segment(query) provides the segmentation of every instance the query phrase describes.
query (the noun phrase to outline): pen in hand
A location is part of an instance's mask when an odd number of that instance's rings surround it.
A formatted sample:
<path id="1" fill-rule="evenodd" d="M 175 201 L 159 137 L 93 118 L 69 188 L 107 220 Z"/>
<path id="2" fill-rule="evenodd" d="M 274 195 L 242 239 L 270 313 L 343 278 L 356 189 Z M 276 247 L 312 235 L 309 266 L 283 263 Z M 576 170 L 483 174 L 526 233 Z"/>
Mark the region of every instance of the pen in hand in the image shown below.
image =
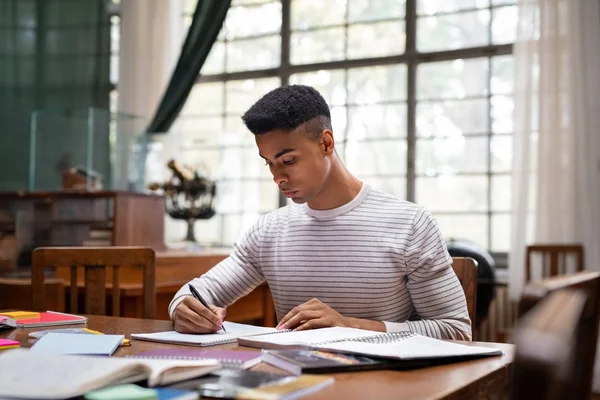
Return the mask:
<path id="1" fill-rule="evenodd" d="M 207 303 L 201 296 L 199 292 L 194 288 L 192 284 L 188 284 L 188 286 L 194 298 L 195 298 L 202 303 L 202 305 L 208 309 L 212 312 L 212 310 Z M 222 324 L 221 329 L 225 332 L 227 332 L 224 326 Z"/>

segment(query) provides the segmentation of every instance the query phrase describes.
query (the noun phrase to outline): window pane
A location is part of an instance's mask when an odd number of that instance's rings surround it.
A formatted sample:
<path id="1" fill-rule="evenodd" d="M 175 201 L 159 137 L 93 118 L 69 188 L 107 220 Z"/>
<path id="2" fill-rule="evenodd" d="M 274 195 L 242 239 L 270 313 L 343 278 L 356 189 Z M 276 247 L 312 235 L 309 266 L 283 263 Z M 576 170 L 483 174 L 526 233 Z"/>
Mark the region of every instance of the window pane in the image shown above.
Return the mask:
<path id="1" fill-rule="evenodd" d="M 341 144 L 339 140 L 342 136 L 346 129 L 347 123 L 346 107 L 330 107 L 330 110 L 332 122 L 332 126 L 335 139 L 339 141 L 336 144 L 339 153 L 340 150 L 340 144 Z"/>
<path id="2" fill-rule="evenodd" d="M 291 47 L 290 51 L 292 64 L 302 64 L 340 60 L 344 59 L 344 28 L 332 28 L 315 31 L 292 33 L 291 38 Z"/>
<path id="3" fill-rule="evenodd" d="M 221 139 L 221 135 L 223 130 L 223 119 L 220 117 L 206 117 L 202 118 L 184 117 L 180 117 L 170 130 L 168 135 L 178 135 L 172 137 L 175 141 L 173 145 L 177 148 L 193 150 L 200 147 L 211 146 L 217 145 Z"/>
<path id="4" fill-rule="evenodd" d="M 201 175 L 210 177 L 212 179 L 219 179 L 220 175 L 220 151 L 217 149 L 205 149 L 197 148 L 193 149 L 187 148 L 183 151 L 179 151 L 176 155 L 178 161 L 192 170 L 198 170 Z"/>
<path id="5" fill-rule="evenodd" d="M 443 175 L 436 177 L 418 177 L 416 180 L 416 201 L 427 209 L 433 212 L 472 211 L 483 211 L 487 210 L 487 176 L 467 176 Z"/>
<path id="6" fill-rule="evenodd" d="M 403 64 L 390 66 L 382 66 L 352 69 L 348 71 L 348 104 L 368 104 L 395 101 L 402 101 L 406 99 L 406 66 Z"/>
<path id="7" fill-rule="evenodd" d="M 280 63 L 281 37 L 278 35 L 268 37 L 229 42 L 227 46 L 227 72 L 241 71 L 272 68 L 279 66 Z"/>
<path id="8" fill-rule="evenodd" d="M 346 103 L 345 74 L 345 70 L 320 70 L 318 71 L 310 72 L 291 75 L 290 80 L 290 84 L 299 84 L 312 86 L 321 94 L 330 106 L 343 105 Z"/>
<path id="9" fill-rule="evenodd" d="M 359 58 L 378 57 L 401 54 L 405 51 L 405 24 L 403 20 L 397 22 L 385 22 L 365 24 L 350 25 L 348 29 L 348 58 Z"/>
<path id="10" fill-rule="evenodd" d="M 442 234 L 445 238 L 464 239 L 472 241 L 484 248 L 488 248 L 488 221 L 486 216 L 480 215 L 450 215 L 436 214 L 435 216 L 439 224 Z"/>
<path id="11" fill-rule="evenodd" d="M 205 75 L 214 74 L 219 74 L 224 72 L 225 68 L 225 44 L 222 42 L 215 42 L 212 47 L 201 69 L 201 74 Z"/>
<path id="12" fill-rule="evenodd" d="M 223 246 L 231 246 L 241 238 L 245 231 L 251 227 L 261 215 L 258 213 L 242 213 L 240 214 L 226 214 L 222 216 L 222 225 L 221 240 Z"/>
<path id="13" fill-rule="evenodd" d="M 228 10 L 225 22 L 226 32 L 226 37 L 230 40 L 249 36 L 262 35 L 272 33 L 278 33 L 281 28 L 281 1 L 254 6 L 242 7 L 232 7 Z"/>
<path id="14" fill-rule="evenodd" d="M 511 208 L 511 184 L 512 180 L 510 175 L 497 175 L 492 177 L 491 184 L 491 207 L 492 211 L 509 211 Z"/>
<path id="15" fill-rule="evenodd" d="M 500 44 L 513 43 L 516 41 L 517 25 L 518 15 L 517 6 L 513 6 L 509 7 L 503 7 L 492 10 L 492 42 L 495 44 Z"/>
<path id="16" fill-rule="evenodd" d="M 236 81 L 230 81 L 226 83 L 226 110 L 228 114 L 242 114 L 248 110 L 252 105 L 268 92 L 280 86 L 280 79 L 275 77 L 271 78 L 238 80 Z"/>
<path id="17" fill-rule="evenodd" d="M 489 6 L 489 0 L 417 0 L 417 13 L 422 14 L 433 15 L 439 13 L 447 13 L 478 8 L 485 8 Z"/>
<path id="18" fill-rule="evenodd" d="M 240 145 L 250 145 L 255 148 L 255 143 L 254 136 L 248 129 L 244 124 L 242 120 L 240 115 L 234 114 L 235 115 L 230 115 L 225 118 L 225 135 L 227 138 L 222 140 L 221 143 L 226 143 Z M 258 158 L 258 150 L 255 149 L 255 153 Z"/>
<path id="19" fill-rule="evenodd" d="M 353 140 L 346 143 L 345 156 L 345 162 L 350 171 L 358 176 L 383 175 L 388 175 L 393 174 L 404 175 L 406 171 L 406 140 L 360 141 Z"/>
<path id="20" fill-rule="evenodd" d="M 395 196 L 399 199 L 404 200 L 406 199 L 406 178 L 402 177 L 360 177 L 361 180 L 366 184 L 370 185 L 372 188 L 380 190 Z"/>
<path id="21" fill-rule="evenodd" d="M 489 117 L 488 104 L 485 99 L 479 99 L 477 100 L 449 101 L 439 102 L 422 102 L 417 104 L 417 113 L 416 117 L 417 131 L 418 136 L 428 137 L 435 136 L 452 136 L 473 133 L 487 133 L 488 129 L 488 121 Z"/>
<path id="22" fill-rule="evenodd" d="M 442 173 L 442 174 L 469 173 L 478 172 L 483 173 L 487 171 L 488 167 L 488 139 L 485 137 L 473 137 L 456 136 L 447 138 L 438 138 L 430 140 L 417 140 L 416 169 L 418 174 L 432 175 Z"/>
<path id="23" fill-rule="evenodd" d="M 353 106 L 349 108 L 349 116 L 348 139 L 356 139 L 390 137 L 406 137 L 406 104 L 395 104 L 393 105 Z"/>
<path id="24" fill-rule="evenodd" d="M 508 135 L 496 135 L 491 138 L 490 148 L 491 164 L 492 172 L 509 172 L 512 168 L 512 136 Z"/>
<path id="25" fill-rule="evenodd" d="M 348 18 L 349 22 L 359 22 L 379 20 L 383 19 L 404 18 L 406 7 L 406 0 L 349 0 L 348 5 Z"/>
<path id="26" fill-rule="evenodd" d="M 211 83 L 195 84 L 192 89 L 181 112 L 182 115 L 190 116 L 191 115 L 221 115 L 223 112 L 223 96 L 224 92 L 223 87 L 223 83 L 219 82 Z"/>
<path id="27" fill-rule="evenodd" d="M 491 3 L 493 6 L 498 5 L 503 5 L 516 4 L 517 0 L 491 0 Z"/>
<path id="28" fill-rule="evenodd" d="M 491 106 L 492 128 L 492 133 L 513 133 L 513 122 L 514 100 L 512 97 L 504 96 L 492 96 L 490 100 Z"/>
<path id="29" fill-rule="evenodd" d="M 417 25 L 417 49 L 422 52 L 448 50 L 480 46 L 489 44 L 489 32 L 488 28 L 490 18 L 488 10 L 480 10 L 482 11 L 469 12 L 447 15 L 418 18 Z"/>
<path id="30" fill-rule="evenodd" d="M 269 168 L 265 166 L 265 162 L 259 156 L 255 145 L 253 143 L 251 146 L 243 147 L 240 146 L 236 147 L 223 148 L 221 151 L 221 164 L 220 169 L 222 172 L 220 176 L 224 179 L 238 179 L 242 178 L 246 179 L 259 178 L 263 178 L 268 180 L 272 177 L 270 173 Z"/>
<path id="31" fill-rule="evenodd" d="M 417 71 L 417 99 L 442 99 L 463 98 L 469 96 L 483 96 L 487 95 L 488 79 L 488 58 L 477 58 L 465 60 L 461 59 L 450 61 L 427 63 L 419 65 Z"/>
<path id="32" fill-rule="evenodd" d="M 346 2 L 337 0 L 293 0 L 291 7 L 291 26 L 293 30 L 305 30 L 312 28 L 325 26 L 340 25 L 344 24 L 344 19 L 346 12 Z"/>
<path id="33" fill-rule="evenodd" d="M 493 214 L 491 220 L 491 239 L 492 241 L 490 250 L 494 252 L 508 252 L 510 248 L 510 214 Z"/>
<path id="34" fill-rule="evenodd" d="M 492 67 L 491 88 L 492 94 L 509 94 L 513 92 L 514 72 L 514 58 L 511 54 L 506 56 L 501 56 L 493 57 L 491 62 Z"/>

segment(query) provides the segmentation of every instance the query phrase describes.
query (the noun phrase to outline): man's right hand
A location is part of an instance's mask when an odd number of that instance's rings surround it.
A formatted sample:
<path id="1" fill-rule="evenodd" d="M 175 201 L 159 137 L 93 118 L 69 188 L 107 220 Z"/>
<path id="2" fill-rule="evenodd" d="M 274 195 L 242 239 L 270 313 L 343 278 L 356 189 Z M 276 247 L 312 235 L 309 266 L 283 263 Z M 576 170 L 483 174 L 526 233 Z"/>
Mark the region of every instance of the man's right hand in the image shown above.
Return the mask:
<path id="1" fill-rule="evenodd" d="M 184 333 L 214 333 L 222 329 L 222 324 L 226 314 L 226 309 L 210 305 L 211 309 L 204 307 L 200 302 L 191 296 L 185 296 L 183 300 L 178 304 L 173 313 L 174 328 L 177 332 Z"/>

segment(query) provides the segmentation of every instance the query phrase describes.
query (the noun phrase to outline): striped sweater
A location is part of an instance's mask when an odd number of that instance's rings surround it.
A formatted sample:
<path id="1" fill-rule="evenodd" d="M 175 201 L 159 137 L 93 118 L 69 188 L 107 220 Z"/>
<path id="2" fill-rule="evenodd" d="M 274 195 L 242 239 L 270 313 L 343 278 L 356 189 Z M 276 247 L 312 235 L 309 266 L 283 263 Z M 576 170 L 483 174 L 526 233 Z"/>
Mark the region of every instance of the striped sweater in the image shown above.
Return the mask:
<path id="1" fill-rule="evenodd" d="M 451 260 L 436 221 L 429 212 L 416 205 L 363 185 L 362 191 L 350 202 L 333 210 L 312 210 L 307 204 L 286 206 L 262 216 L 234 247 L 232 254 L 202 276 L 191 281 L 206 300 L 220 307 L 228 306 L 266 280 L 272 293 L 278 320 L 294 307 L 316 297 L 344 316 L 383 321 L 388 331 L 406 330 L 441 339 L 470 339 L 471 331 L 464 293 L 451 266 Z M 185 284 L 176 294 L 169 307 L 170 316 L 185 295 L 191 295 Z"/>

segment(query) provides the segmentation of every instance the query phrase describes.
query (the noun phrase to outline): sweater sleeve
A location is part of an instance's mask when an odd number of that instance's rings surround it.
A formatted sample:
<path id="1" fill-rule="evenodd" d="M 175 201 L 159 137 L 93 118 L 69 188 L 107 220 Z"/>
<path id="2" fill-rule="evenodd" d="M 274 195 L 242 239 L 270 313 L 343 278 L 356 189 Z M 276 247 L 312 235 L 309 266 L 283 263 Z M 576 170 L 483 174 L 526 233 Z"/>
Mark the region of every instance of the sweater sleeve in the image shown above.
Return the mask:
<path id="1" fill-rule="evenodd" d="M 258 220 L 243 236 L 235 245 L 231 254 L 200 277 L 192 279 L 189 283 L 193 285 L 208 303 L 221 307 L 225 307 L 233 303 L 238 299 L 248 294 L 265 280 L 259 265 L 259 251 L 262 232 L 266 219 L 266 215 Z M 173 319 L 173 312 L 185 296 L 192 296 L 186 283 L 175 295 L 169 306 L 169 315 Z"/>
<path id="2" fill-rule="evenodd" d="M 417 319 L 406 321 L 409 330 L 424 335 L 441 339 L 471 340 L 471 323 L 468 315 L 465 294 L 455 273 L 451 266 L 452 262 L 436 220 L 429 212 L 420 208 L 415 217 L 405 257 L 407 284 L 408 290 L 415 308 Z"/>

